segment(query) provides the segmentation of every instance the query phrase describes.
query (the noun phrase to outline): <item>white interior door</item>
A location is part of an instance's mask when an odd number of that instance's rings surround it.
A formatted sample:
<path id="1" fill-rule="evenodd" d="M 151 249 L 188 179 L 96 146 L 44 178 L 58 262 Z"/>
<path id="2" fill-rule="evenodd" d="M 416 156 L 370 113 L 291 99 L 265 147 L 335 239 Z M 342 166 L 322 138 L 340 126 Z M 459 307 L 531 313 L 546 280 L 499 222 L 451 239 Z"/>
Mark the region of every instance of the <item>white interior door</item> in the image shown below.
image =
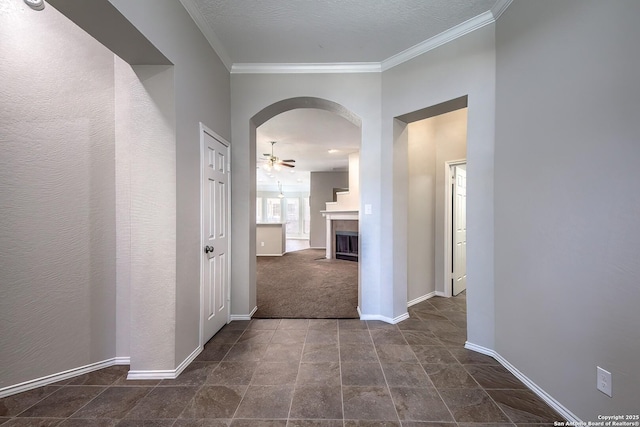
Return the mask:
<path id="1" fill-rule="evenodd" d="M 453 281 L 452 295 L 455 296 L 466 289 L 466 187 L 466 173 L 465 166 L 455 166 L 455 178 L 453 204 L 453 257 L 452 261 Z"/>
<path id="2" fill-rule="evenodd" d="M 203 127 L 201 137 L 203 146 L 202 165 L 202 244 L 202 289 L 201 320 L 202 344 L 206 343 L 210 338 L 228 322 L 229 314 L 229 268 L 230 264 L 229 213 L 230 161 L 228 144 L 212 132 Z"/>

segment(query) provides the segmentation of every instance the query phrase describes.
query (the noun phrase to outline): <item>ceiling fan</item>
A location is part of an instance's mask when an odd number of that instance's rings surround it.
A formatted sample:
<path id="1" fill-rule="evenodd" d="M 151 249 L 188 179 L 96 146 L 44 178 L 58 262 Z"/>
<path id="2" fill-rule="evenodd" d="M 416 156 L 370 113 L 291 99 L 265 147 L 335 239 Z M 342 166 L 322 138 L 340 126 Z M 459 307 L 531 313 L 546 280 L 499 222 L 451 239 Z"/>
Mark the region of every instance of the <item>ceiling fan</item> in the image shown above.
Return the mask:
<path id="1" fill-rule="evenodd" d="M 263 158 L 267 162 L 263 164 L 263 168 L 268 171 L 271 171 L 272 169 L 279 170 L 281 169 L 281 166 L 292 168 L 296 166 L 289 163 L 295 163 L 295 160 L 291 159 L 286 160 L 282 160 L 275 156 L 273 152 L 273 148 L 277 141 L 271 141 L 271 153 L 265 153 Z"/>

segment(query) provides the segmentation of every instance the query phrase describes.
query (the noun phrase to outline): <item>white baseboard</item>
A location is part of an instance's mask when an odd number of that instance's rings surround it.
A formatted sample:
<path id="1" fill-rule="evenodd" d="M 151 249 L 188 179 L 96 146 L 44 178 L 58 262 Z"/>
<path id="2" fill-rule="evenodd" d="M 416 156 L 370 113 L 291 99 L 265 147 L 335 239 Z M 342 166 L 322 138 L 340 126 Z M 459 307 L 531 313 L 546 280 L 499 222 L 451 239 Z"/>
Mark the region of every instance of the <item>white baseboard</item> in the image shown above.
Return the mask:
<path id="1" fill-rule="evenodd" d="M 254 309 L 247 315 L 230 315 L 229 319 L 230 321 L 243 320 L 251 320 L 252 317 L 258 309 L 257 305 L 256 307 L 252 308 Z"/>
<path id="2" fill-rule="evenodd" d="M 410 307 L 424 301 L 436 296 L 436 292 L 434 291 L 420 297 L 416 298 L 412 300 L 407 302 L 407 307 Z"/>
<path id="3" fill-rule="evenodd" d="M 400 322 L 409 318 L 408 312 L 394 318 L 389 317 L 380 315 L 370 315 L 361 313 L 360 307 L 357 307 L 358 315 L 359 313 L 360 320 L 376 320 L 381 321 L 392 324 L 396 324 Z"/>
<path id="4" fill-rule="evenodd" d="M 284 256 L 284 253 L 278 253 L 274 254 L 258 254 L 255 256 L 262 257 L 260 256 L 279 257 Z"/>
<path id="5" fill-rule="evenodd" d="M 567 421 L 574 423 L 574 425 L 579 425 L 583 422 L 574 414 L 521 372 L 507 360 L 498 353 L 493 350 L 472 343 L 468 341 L 465 344 L 465 348 L 490 356 L 496 359 L 502 366 L 508 370 L 528 387 L 532 391 L 563 417 Z"/>
<path id="6" fill-rule="evenodd" d="M 446 293 L 445 292 L 437 291 L 435 292 L 435 296 L 446 297 L 447 297 Z"/>
<path id="7" fill-rule="evenodd" d="M 0 389 L 0 398 L 4 398 L 9 396 L 64 380 L 88 373 L 94 371 L 116 365 L 116 359 L 125 359 L 123 358 L 113 358 L 79 367 L 24 382 L 18 384 L 5 387 Z"/>
<path id="8" fill-rule="evenodd" d="M 203 351 L 203 347 L 199 346 L 194 351 L 181 362 L 179 366 L 172 370 L 142 370 L 136 371 L 130 370 L 127 377 L 127 380 L 149 380 L 172 379 L 177 378 L 188 365 Z"/>
<path id="9" fill-rule="evenodd" d="M 130 357 L 117 357 L 116 356 L 114 365 L 130 365 Z"/>

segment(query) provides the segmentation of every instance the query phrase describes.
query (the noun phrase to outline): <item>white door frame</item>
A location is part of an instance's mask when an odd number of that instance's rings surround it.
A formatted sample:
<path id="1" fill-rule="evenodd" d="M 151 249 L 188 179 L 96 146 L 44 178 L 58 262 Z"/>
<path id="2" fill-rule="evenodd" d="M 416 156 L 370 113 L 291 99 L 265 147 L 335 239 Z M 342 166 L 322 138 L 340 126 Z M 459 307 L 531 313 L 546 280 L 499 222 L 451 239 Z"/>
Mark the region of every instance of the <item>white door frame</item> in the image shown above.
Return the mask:
<path id="1" fill-rule="evenodd" d="M 228 148 L 229 152 L 227 168 L 229 173 L 227 197 L 228 241 L 227 274 L 227 282 L 225 285 L 226 303 L 228 308 L 227 317 L 227 325 L 230 321 L 231 311 L 230 303 L 231 263 L 231 247 L 232 243 L 231 234 L 231 224 L 232 220 L 231 213 L 231 161 L 230 163 L 231 148 L 230 144 L 227 140 L 216 133 L 200 122 L 199 127 L 200 161 L 199 165 L 200 171 L 200 245 L 198 253 L 199 255 L 200 277 L 199 341 L 201 349 L 205 344 L 203 335 L 204 329 L 203 321 L 204 305 L 204 278 L 203 269 L 204 269 L 202 252 L 205 244 L 203 240 L 204 220 L 204 194 L 205 188 L 203 184 L 204 176 L 204 171 L 202 166 L 205 154 L 205 140 L 204 135 L 208 134 L 212 137 L 220 142 Z"/>
<path id="2" fill-rule="evenodd" d="M 468 163 L 466 159 L 460 159 L 458 160 L 446 161 L 444 170 L 445 176 L 445 192 L 444 215 L 444 289 L 443 297 L 452 297 L 452 289 L 451 285 L 453 276 L 452 271 L 452 245 L 451 240 L 453 231 L 452 216 L 452 196 L 453 198 L 452 187 L 454 181 L 452 177 L 453 169 L 457 166 Z"/>

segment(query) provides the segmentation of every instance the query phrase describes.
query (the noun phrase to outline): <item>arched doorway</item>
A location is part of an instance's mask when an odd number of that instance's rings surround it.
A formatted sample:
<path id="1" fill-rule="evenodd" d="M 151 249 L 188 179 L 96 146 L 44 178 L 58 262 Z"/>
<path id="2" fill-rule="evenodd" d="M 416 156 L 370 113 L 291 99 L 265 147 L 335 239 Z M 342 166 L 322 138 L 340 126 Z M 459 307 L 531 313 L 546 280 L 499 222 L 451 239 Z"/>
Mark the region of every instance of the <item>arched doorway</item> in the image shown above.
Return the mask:
<path id="1" fill-rule="evenodd" d="M 258 140 L 258 129 L 270 120 L 284 113 L 302 109 L 311 109 L 320 110 L 334 114 L 345 120 L 350 124 L 358 128 L 358 146 L 360 145 L 361 135 L 361 119 L 356 115 L 343 106 L 335 102 L 320 98 L 306 97 L 298 97 L 283 100 L 275 103 L 265 108 L 259 112 L 250 119 L 250 123 L 249 142 L 250 146 L 255 147 Z M 254 177 L 250 179 L 250 196 L 252 199 L 248 205 L 256 204 L 256 198 L 252 196 L 256 194 L 256 179 Z M 260 253 L 260 247 L 256 244 L 250 254 L 251 258 L 251 262 L 256 262 L 256 253 Z M 255 164 L 262 151 L 252 150 L 252 155 L 250 160 L 251 164 Z M 355 207 L 355 218 L 358 218 L 360 203 L 359 195 L 356 200 L 352 200 L 352 203 Z M 256 230 L 256 216 L 251 216 L 249 225 L 251 230 Z M 361 292 L 359 280 L 357 288 L 358 298 L 357 304 L 359 308 L 361 297 L 360 299 Z M 358 307 L 353 307 L 353 313 L 357 315 L 356 308 Z M 255 278 L 257 287 L 258 276 L 256 273 Z M 360 265 L 358 263 L 358 279 L 360 276 L 359 271 Z M 334 224 L 329 219 L 326 224 Z M 317 313 L 315 317 L 322 317 Z M 257 232 L 261 233 L 260 226 Z M 355 179 L 359 179 L 358 174 Z M 256 294 L 258 290 L 256 286 Z"/>

